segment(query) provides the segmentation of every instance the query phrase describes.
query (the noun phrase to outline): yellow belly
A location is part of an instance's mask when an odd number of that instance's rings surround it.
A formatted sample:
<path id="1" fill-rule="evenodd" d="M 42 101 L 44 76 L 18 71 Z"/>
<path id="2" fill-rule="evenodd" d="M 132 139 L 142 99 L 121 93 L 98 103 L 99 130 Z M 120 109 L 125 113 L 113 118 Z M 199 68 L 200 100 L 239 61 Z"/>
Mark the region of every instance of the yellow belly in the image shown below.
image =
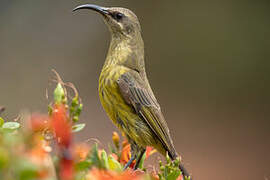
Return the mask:
<path id="1" fill-rule="evenodd" d="M 112 66 L 114 67 L 109 67 L 103 68 L 103 69 L 100 75 L 99 82 L 99 95 L 101 103 L 106 112 L 112 121 L 116 124 L 117 122 L 117 114 L 120 109 L 122 109 L 126 111 L 129 111 L 130 107 L 127 106 L 125 102 L 120 93 L 118 86 L 117 81 L 121 75 L 128 71 L 129 70 L 121 66 Z"/>
<path id="2" fill-rule="evenodd" d="M 149 146 L 153 146 L 163 154 L 166 154 L 161 144 L 158 139 L 153 132 L 149 127 L 144 120 L 142 120 L 130 105 L 126 103 L 122 96 L 118 86 L 117 81 L 122 74 L 126 73 L 129 69 L 122 66 L 115 66 L 111 67 L 103 68 L 99 80 L 99 94 L 101 103 L 106 112 L 115 125 L 119 128 L 120 131 L 126 135 L 128 139 L 133 141 L 139 146 L 144 147 Z"/>
<path id="3" fill-rule="evenodd" d="M 142 141 L 142 136 L 149 136 L 148 140 L 153 138 L 151 131 L 135 112 L 133 108 L 125 102 L 122 96 L 118 86 L 117 81 L 122 74 L 126 73 L 129 69 L 122 66 L 115 66 L 113 67 L 108 67 L 103 69 L 100 76 L 99 83 L 99 94 L 101 103 L 106 112 L 115 125 L 128 137 L 143 146 L 150 145 L 148 141 Z"/>

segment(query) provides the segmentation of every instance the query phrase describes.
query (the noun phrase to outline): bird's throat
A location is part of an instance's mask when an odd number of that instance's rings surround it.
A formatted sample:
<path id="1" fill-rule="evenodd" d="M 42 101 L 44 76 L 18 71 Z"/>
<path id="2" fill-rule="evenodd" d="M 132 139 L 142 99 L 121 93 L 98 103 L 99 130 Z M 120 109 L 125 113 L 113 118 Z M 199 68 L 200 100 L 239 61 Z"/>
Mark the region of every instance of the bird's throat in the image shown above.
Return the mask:
<path id="1" fill-rule="evenodd" d="M 140 71 L 144 70 L 144 44 L 142 38 L 140 34 L 130 37 L 112 36 L 110 45 L 104 66 L 119 65 L 127 67 L 135 70 Z"/>

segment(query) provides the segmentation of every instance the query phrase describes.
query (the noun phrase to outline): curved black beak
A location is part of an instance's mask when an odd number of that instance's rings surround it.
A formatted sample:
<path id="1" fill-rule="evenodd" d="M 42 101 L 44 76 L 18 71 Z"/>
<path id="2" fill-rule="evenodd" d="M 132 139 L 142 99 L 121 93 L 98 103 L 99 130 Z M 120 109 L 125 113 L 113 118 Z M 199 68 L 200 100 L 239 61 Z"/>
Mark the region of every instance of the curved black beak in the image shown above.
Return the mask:
<path id="1" fill-rule="evenodd" d="M 107 14 L 109 14 L 108 10 L 107 12 L 108 8 L 102 7 L 97 5 L 91 4 L 85 4 L 83 5 L 77 6 L 77 7 L 72 10 L 72 11 L 76 11 L 82 9 L 88 9 L 93 10 L 100 13 L 104 15 Z"/>

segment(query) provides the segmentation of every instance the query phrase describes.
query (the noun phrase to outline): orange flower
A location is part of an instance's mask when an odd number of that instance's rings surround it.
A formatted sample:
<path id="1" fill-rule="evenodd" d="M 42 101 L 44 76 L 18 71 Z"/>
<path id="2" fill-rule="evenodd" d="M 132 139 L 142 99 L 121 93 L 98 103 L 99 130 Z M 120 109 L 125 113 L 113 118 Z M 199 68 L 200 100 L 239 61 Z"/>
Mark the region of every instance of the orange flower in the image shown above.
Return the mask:
<path id="1" fill-rule="evenodd" d="M 156 149 L 152 148 L 154 147 L 147 146 L 146 149 L 146 158 L 147 158 L 156 152 L 157 152 Z"/>
<path id="2" fill-rule="evenodd" d="M 68 121 L 68 119 L 66 111 L 65 106 L 61 104 L 59 105 L 55 104 L 53 110 L 51 120 L 51 124 L 52 128 L 55 133 L 57 140 L 58 145 L 62 147 L 68 148 L 70 146 L 72 137 L 71 136 L 71 125 Z"/>
<path id="3" fill-rule="evenodd" d="M 90 146 L 88 144 L 84 143 L 79 143 L 81 144 L 76 144 L 73 149 L 73 151 L 74 157 L 80 161 L 86 160 L 85 159 L 87 156 L 90 150 Z"/>
<path id="4" fill-rule="evenodd" d="M 155 171 L 151 173 L 152 180 L 159 180 L 159 176 L 158 176 L 156 171 Z"/>
<path id="5" fill-rule="evenodd" d="M 74 165 L 73 161 L 71 157 L 67 157 L 70 155 L 66 155 L 66 157 L 64 157 L 60 160 L 60 164 L 59 175 L 61 180 L 73 180 Z"/>
<path id="6" fill-rule="evenodd" d="M 86 180 L 142 180 L 142 175 L 138 175 L 132 171 L 129 171 L 129 170 L 119 173 L 113 171 L 109 171 L 99 170 L 94 168 L 90 171 L 89 172 L 86 177 Z"/>
<path id="7" fill-rule="evenodd" d="M 181 175 L 176 179 L 179 180 L 184 180 L 183 175 Z"/>
<path id="8" fill-rule="evenodd" d="M 120 158 L 120 163 L 125 165 L 130 159 L 131 157 L 131 148 L 130 144 L 127 144 L 123 147 Z M 131 164 L 130 166 L 132 169 L 135 165 L 135 161 L 136 163 L 135 159 Z"/>
<path id="9" fill-rule="evenodd" d="M 123 141 L 123 146 L 120 158 L 120 163 L 125 165 L 130 159 L 131 157 L 131 148 L 130 144 L 127 143 L 127 141 Z M 146 150 L 146 159 L 151 155 L 157 151 L 155 149 L 151 147 L 147 147 Z M 135 160 L 131 163 L 130 167 L 133 168 L 135 165 L 136 161 Z"/>
<path id="10" fill-rule="evenodd" d="M 30 121 L 30 125 L 32 130 L 35 131 L 41 131 L 47 128 L 48 128 L 49 117 L 47 115 L 43 115 L 39 114 L 35 113 L 37 114 L 32 114 Z"/>
<path id="11" fill-rule="evenodd" d="M 122 143 L 122 148 L 123 148 L 129 144 L 127 140 L 125 138 Z"/>
<path id="12" fill-rule="evenodd" d="M 112 153 L 111 155 L 117 162 L 118 160 L 118 156 L 114 153 Z"/>
<path id="13" fill-rule="evenodd" d="M 71 129 L 71 125 L 70 123 L 67 115 L 65 106 L 62 104 L 55 104 L 53 108 L 53 110 L 51 118 L 51 126 L 53 131 L 54 131 L 59 149 L 60 162 L 59 167 L 59 176 L 61 180 L 71 180 L 73 179 L 74 167 L 73 168 L 74 163 L 73 159 L 73 155 L 71 152 L 71 144 L 72 140 Z"/>
<path id="14" fill-rule="evenodd" d="M 52 166 L 52 162 L 50 154 L 49 155 L 50 147 L 48 146 L 48 142 L 44 140 L 43 139 L 41 134 L 34 134 L 31 138 L 32 145 L 30 149 L 27 149 L 27 150 L 24 155 L 27 159 L 28 159 L 34 164 L 39 167 L 38 174 L 38 179 L 47 179 L 50 177 L 54 177 L 54 169 Z"/>
<path id="15" fill-rule="evenodd" d="M 47 145 L 49 145 L 47 141 L 42 140 L 42 137 L 38 135 L 35 136 L 34 135 L 32 140 L 34 144 L 34 145 L 32 149 L 31 148 L 29 153 L 32 160 L 33 161 L 37 163 L 43 162 L 43 160 L 49 156 L 49 154 L 48 149 L 51 148 Z"/>

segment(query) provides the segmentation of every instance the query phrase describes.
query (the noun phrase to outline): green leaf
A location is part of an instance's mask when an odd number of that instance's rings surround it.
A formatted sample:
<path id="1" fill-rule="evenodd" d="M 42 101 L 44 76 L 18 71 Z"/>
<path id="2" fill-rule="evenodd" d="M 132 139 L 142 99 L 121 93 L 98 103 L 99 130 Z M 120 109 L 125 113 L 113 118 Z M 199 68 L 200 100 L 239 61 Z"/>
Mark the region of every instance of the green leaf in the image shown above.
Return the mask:
<path id="1" fill-rule="evenodd" d="M 108 158 L 109 169 L 113 171 L 118 171 L 118 172 L 122 171 L 123 168 L 121 164 L 115 159 L 114 158 L 111 154 Z"/>
<path id="2" fill-rule="evenodd" d="M 167 179 L 168 180 L 176 180 L 181 173 L 181 171 L 179 170 L 174 170 L 168 174 Z"/>
<path id="3" fill-rule="evenodd" d="M 85 126 L 84 122 L 83 124 L 77 124 L 72 126 L 72 132 L 78 132 L 82 130 Z"/>
<path id="4" fill-rule="evenodd" d="M 0 117 L 0 126 L 1 128 L 4 123 L 4 119 Z"/>
<path id="5" fill-rule="evenodd" d="M 9 151 L 6 149 L 2 147 L 0 147 L 0 170 L 7 166 L 9 161 Z"/>
<path id="6" fill-rule="evenodd" d="M 142 157 L 140 162 L 138 166 L 139 169 L 143 169 L 144 162 L 146 157 L 146 152 L 145 152 Z"/>
<path id="7" fill-rule="evenodd" d="M 182 174 L 180 169 L 179 168 L 180 160 L 178 157 L 176 160 L 172 161 L 168 156 L 167 154 L 166 159 L 166 164 L 164 165 L 163 166 L 161 160 L 159 164 L 160 166 L 160 171 L 158 175 L 159 175 L 160 180 L 175 180 Z"/>
<path id="8" fill-rule="evenodd" d="M 19 161 L 16 168 L 17 169 L 16 174 L 17 172 L 18 179 L 23 180 L 32 180 L 37 179 L 38 175 L 38 167 L 36 165 L 29 161 L 25 159 L 19 159 Z"/>
<path id="9" fill-rule="evenodd" d="M 6 130 L 13 131 L 19 128 L 20 128 L 20 124 L 17 122 L 5 122 L 2 126 L 3 129 Z"/>
<path id="10" fill-rule="evenodd" d="M 107 154 L 104 149 L 103 151 L 102 149 L 101 154 L 101 159 L 102 165 L 105 169 L 109 169 L 108 159 Z"/>
<path id="11" fill-rule="evenodd" d="M 113 153 L 117 155 L 118 155 L 118 152 L 109 144 L 108 143 L 109 152 Z"/>
<path id="12" fill-rule="evenodd" d="M 91 164 L 92 165 L 96 166 L 98 168 L 102 168 L 101 161 L 98 154 L 98 148 L 97 144 L 95 144 L 92 149 L 90 154 L 88 155 L 87 160 L 90 160 Z"/>
<path id="13" fill-rule="evenodd" d="M 82 161 L 76 164 L 75 167 L 76 171 L 83 171 L 88 170 L 91 166 L 91 162 L 87 160 L 83 161 Z"/>

